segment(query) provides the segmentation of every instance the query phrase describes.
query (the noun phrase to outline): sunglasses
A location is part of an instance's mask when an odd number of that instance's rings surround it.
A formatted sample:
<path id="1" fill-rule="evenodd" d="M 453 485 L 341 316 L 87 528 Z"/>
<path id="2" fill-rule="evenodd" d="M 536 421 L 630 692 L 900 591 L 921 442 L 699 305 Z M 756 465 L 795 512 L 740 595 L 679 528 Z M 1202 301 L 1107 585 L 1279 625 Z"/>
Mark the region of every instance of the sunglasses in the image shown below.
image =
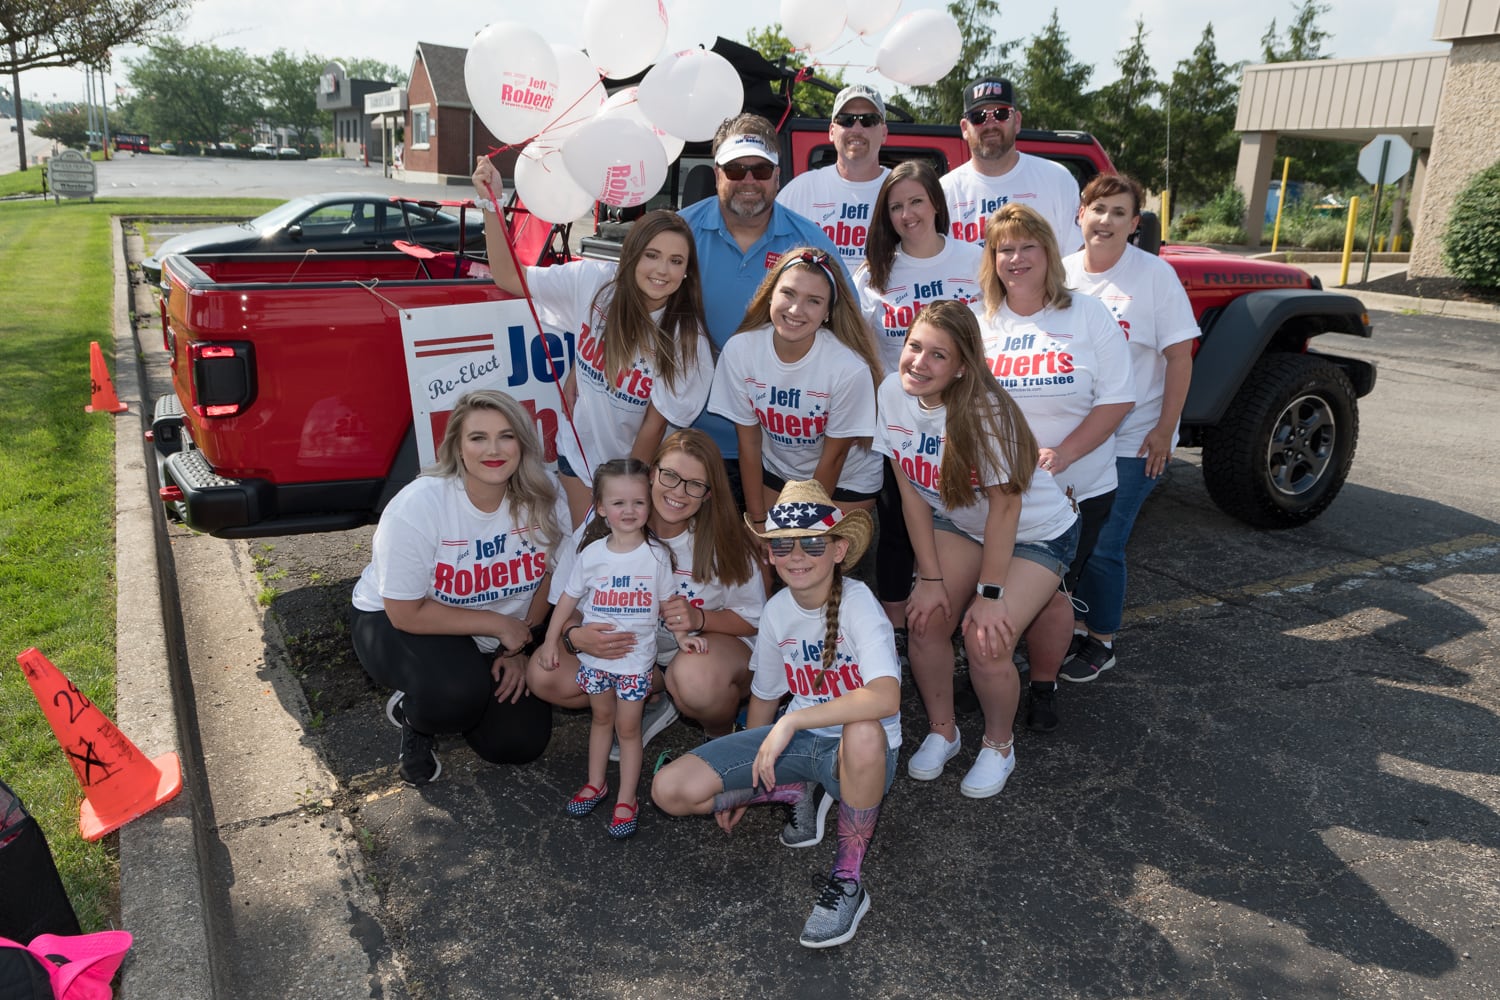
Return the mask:
<path id="1" fill-rule="evenodd" d="M 1009 107 L 992 107 L 973 109 L 965 113 L 963 117 L 974 126 L 984 125 L 987 121 L 992 120 L 998 123 L 1008 121 L 1012 115 L 1013 109 Z"/>
<path id="2" fill-rule="evenodd" d="M 772 178 L 776 166 L 769 163 L 761 163 L 752 167 L 736 162 L 732 162 L 718 167 L 730 181 L 742 181 L 748 173 L 757 181 L 766 181 Z"/>
<path id="3" fill-rule="evenodd" d="M 776 538 L 768 540 L 771 553 L 776 557 L 783 558 L 791 555 L 795 547 L 800 543 L 803 552 L 807 555 L 814 558 L 820 557 L 825 553 L 828 543 L 828 537 L 802 536 L 794 538 Z"/>
<path id="4" fill-rule="evenodd" d="M 833 122 L 842 128 L 849 128 L 857 124 L 865 128 L 873 128 L 883 122 L 883 118 L 877 113 L 842 113 L 833 116 Z"/>
<path id="5" fill-rule="evenodd" d="M 673 470 L 663 467 L 658 467 L 656 471 L 657 483 L 669 491 L 681 485 L 684 491 L 690 498 L 701 499 L 707 496 L 710 490 L 709 484 L 703 481 L 686 479 Z"/>

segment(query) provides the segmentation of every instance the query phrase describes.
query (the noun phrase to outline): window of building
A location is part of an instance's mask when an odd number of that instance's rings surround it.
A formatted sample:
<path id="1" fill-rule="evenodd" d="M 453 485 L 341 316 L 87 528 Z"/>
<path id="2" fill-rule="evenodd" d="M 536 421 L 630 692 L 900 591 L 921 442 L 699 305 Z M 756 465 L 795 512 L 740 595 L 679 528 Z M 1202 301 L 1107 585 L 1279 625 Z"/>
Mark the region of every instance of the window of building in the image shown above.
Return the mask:
<path id="1" fill-rule="evenodd" d="M 417 148 L 426 148 L 430 145 L 431 127 L 430 106 L 412 107 L 412 127 L 411 144 Z"/>

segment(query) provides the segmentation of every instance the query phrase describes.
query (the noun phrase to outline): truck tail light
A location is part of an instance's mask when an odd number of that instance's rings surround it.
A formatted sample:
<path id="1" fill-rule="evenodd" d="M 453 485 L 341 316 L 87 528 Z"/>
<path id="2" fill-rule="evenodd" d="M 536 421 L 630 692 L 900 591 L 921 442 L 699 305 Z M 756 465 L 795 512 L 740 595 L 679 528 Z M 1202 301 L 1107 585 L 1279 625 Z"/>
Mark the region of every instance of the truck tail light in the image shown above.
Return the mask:
<path id="1" fill-rule="evenodd" d="M 255 391 L 253 346 L 246 342 L 211 342 L 196 341 L 188 343 L 187 356 L 191 366 L 192 408 L 199 416 L 219 418 L 238 415 L 254 400 Z"/>

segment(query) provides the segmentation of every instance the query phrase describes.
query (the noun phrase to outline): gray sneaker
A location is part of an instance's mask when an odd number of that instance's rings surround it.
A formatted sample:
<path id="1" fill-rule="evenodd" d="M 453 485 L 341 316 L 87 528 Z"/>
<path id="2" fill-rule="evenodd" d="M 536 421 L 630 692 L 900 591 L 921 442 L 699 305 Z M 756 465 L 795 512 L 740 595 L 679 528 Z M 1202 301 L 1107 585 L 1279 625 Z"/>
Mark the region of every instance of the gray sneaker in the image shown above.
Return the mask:
<path id="1" fill-rule="evenodd" d="M 657 736 L 679 718 L 679 712 L 668 694 L 664 693 L 654 700 L 648 700 L 643 710 L 642 723 L 642 742 L 643 748 Z M 621 754 L 617 735 L 612 742 L 609 758 L 611 762 L 618 762 Z"/>
<path id="2" fill-rule="evenodd" d="M 862 918 L 870 909 L 870 897 L 858 881 L 831 876 L 823 888 L 799 938 L 799 944 L 809 948 L 825 948 L 842 944 L 852 939 Z"/>
<path id="3" fill-rule="evenodd" d="M 827 815 L 835 800 L 821 785 L 810 784 L 808 790 L 799 801 L 790 807 L 790 817 L 780 833 L 780 842 L 788 848 L 804 848 L 818 845 L 824 837 Z"/>

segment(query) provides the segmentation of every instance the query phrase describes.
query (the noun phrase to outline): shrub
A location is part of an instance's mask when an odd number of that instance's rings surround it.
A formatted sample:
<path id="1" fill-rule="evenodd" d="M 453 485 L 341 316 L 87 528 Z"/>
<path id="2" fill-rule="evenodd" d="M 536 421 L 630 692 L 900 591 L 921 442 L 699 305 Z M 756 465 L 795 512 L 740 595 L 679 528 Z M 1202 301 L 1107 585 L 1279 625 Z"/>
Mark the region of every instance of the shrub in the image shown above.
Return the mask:
<path id="1" fill-rule="evenodd" d="M 1445 267 L 1456 277 L 1467 283 L 1487 288 L 1500 288 L 1500 161 L 1477 173 L 1455 200 L 1442 241 L 1442 260 Z"/>
<path id="2" fill-rule="evenodd" d="M 1247 209 L 1247 203 L 1244 195 L 1235 185 L 1228 185 L 1217 194 L 1204 208 L 1202 213 L 1207 223 L 1239 228 L 1243 225 Z"/>
<path id="3" fill-rule="evenodd" d="M 1188 232 L 1184 238 L 1184 242 L 1199 244 L 1243 244 L 1246 239 L 1245 231 L 1238 225 L 1210 222 Z"/>

